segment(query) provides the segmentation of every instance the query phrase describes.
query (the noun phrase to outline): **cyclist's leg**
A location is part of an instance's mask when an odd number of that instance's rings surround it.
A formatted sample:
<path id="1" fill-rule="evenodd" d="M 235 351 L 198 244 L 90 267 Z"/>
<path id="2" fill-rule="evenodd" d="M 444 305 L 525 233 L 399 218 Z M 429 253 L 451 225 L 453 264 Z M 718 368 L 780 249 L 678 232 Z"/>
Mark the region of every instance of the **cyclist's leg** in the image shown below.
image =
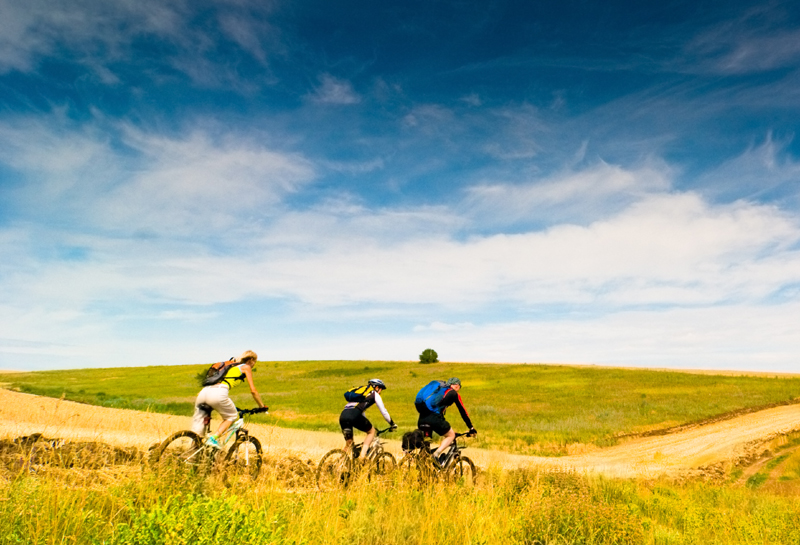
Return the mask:
<path id="1" fill-rule="evenodd" d="M 365 459 L 371 445 L 373 441 L 377 434 L 376 428 L 370 424 L 370 428 L 368 431 L 363 443 L 363 447 L 362 451 L 365 455 Z"/>
<path id="2" fill-rule="evenodd" d="M 200 408 L 200 404 L 207 404 L 205 395 L 206 389 L 204 388 L 198 395 L 195 402 L 194 415 L 193 413 L 191 430 L 199 436 L 203 436 L 205 432 L 205 424 L 204 420 L 206 416 L 206 411 Z"/>
<path id="3" fill-rule="evenodd" d="M 442 440 L 433 455 L 437 457 L 445 451 L 453 441 L 455 438 L 455 433 L 448 422 L 444 418 L 443 416 L 436 413 L 435 412 L 429 421 L 434 432 L 441 436 Z"/>
<path id="4" fill-rule="evenodd" d="M 361 453 L 365 460 L 369 447 L 377 432 L 376 431 L 369 420 L 364 415 L 359 409 L 350 409 L 354 413 L 351 421 L 352 427 L 367 434 L 361 449 Z"/>
<path id="5" fill-rule="evenodd" d="M 353 443 L 353 426 L 350 418 L 351 414 L 349 409 L 345 409 L 340 416 L 339 422 L 345 442 L 345 452 L 349 453 L 352 451 Z"/>
<path id="6" fill-rule="evenodd" d="M 222 421 L 214 435 L 219 438 L 228 430 L 233 422 L 237 419 L 238 415 L 235 404 L 229 397 L 228 387 L 214 387 L 208 388 L 207 399 L 206 403 L 213 407 L 220 415 Z"/>

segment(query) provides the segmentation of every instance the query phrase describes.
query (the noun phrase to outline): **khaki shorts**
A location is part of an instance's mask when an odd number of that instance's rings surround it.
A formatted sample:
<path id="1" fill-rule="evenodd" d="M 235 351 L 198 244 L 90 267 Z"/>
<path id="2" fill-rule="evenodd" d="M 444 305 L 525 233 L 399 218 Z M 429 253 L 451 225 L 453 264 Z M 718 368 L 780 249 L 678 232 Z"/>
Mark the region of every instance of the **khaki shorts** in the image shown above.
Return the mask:
<path id="1" fill-rule="evenodd" d="M 201 403 L 205 403 L 218 412 L 223 420 L 235 421 L 238 417 L 238 413 L 235 404 L 229 397 L 229 389 L 224 386 L 215 386 L 204 387 L 198 395 L 195 402 L 195 411 L 192 422 L 192 431 L 199 434 L 204 433 L 204 422 L 205 412 L 198 407 Z"/>

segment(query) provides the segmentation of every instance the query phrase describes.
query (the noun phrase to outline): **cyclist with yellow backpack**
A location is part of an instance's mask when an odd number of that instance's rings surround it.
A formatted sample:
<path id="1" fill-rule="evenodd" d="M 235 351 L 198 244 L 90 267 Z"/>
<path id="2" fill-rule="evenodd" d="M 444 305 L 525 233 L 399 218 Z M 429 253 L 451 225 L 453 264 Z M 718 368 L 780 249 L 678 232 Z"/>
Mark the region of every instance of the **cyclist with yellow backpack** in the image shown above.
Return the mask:
<path id="1" fill-rule="evenodd" d="M 354 388 L 345 393 L 345 398 L 348 402 L 340 416 L 339 422 L 346 443 L 345 452 L 351 452 L 353 443 L 353 432 L 354 428 L 366 433 L 361 452 L 366 455 L 372 442 L 377 434 L 377 430 L 364 415 L 365 411 L 374 404 L 377 405 L 382 415 L 393 431 L 397 427 L 384 406 L 380 393 L 387 388 L 385 383 L 379 379 L 371 379 L 366 386 Z"/>

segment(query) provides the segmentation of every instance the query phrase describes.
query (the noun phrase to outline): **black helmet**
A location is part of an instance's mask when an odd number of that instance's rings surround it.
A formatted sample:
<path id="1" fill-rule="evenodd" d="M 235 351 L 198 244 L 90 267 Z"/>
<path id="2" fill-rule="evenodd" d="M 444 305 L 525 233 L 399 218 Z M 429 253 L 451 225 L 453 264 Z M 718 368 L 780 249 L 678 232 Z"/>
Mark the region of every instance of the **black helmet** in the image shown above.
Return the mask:
<path id="1" fill-rule="evenodd" d="M 368 384 L 373 387 L 378 387 L 382 389 L 387 389 L 386 385 L 385 384 L 382 380 L 375 378 L 368 381 Z"/>

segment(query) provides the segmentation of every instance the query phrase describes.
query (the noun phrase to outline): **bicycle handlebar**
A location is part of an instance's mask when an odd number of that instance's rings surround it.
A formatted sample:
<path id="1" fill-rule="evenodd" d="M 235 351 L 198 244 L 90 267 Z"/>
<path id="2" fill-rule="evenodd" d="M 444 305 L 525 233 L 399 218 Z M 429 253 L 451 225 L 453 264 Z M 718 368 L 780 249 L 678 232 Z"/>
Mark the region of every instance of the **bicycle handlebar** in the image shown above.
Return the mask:
<path id="1" fill-rule="evenodd" d="M 387 428 L 382 430 L 377 430 L 377 435 L 379 436 L 384 433 L 394 431 L 396 431 L 396 427 L 392 428 L 391 426 Z"/>
<path id="2" fill-rule="evenodd" d="M 253 409 L 241 409 L 237 408 L 237 412 L 241 415 L 240 416 L 257 414 L 262 413 L 268 413 L 268 407 L 258 407 Z"/>

